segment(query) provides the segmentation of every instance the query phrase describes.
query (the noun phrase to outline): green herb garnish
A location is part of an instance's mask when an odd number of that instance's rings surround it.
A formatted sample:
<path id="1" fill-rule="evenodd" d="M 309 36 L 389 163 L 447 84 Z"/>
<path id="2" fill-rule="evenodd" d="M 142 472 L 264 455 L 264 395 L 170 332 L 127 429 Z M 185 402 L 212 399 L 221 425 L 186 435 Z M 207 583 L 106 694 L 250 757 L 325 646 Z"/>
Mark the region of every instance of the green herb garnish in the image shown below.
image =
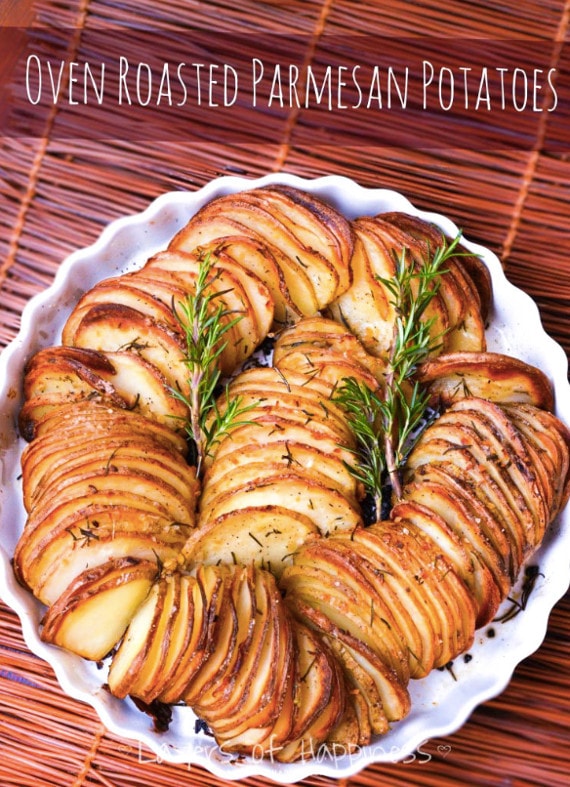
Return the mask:
<path id="1" fill-rule="evenodd" d="M 255 405 L 241 406 L 241 397 L 231 399 L 228 382 L 222 387 L 222 397 L 225 390 L 225 407 L 221 410 L 216 400 L 220 392 L 221 373 L 219 367 L 219 359 L 227 345 L 226 334 L 244 317 L 241 313 L 229 310 L 220 300 L 229 290 L 217 290 L 212 286 L 220 274 L 212 271 L 214 260 L 209 252 L 200 258 L 199 269 L 194 292 L 176 306 L 174 312 L 185 333 L 186 341 L 186 355 L 185 362 L 188 369 L 189 395 L 173 388 L 171 393 L 188 407 L 189 415 L 186 430 L 194 448 L 197 476 L 201 474 L 205 458 L 210 455 L 214 446 L 233 429 L 248 422 L 240 420 L 241 416 Z"/>
<path id="2" fill-rule="evenodd" d="M 395 259 L 395 275 L 391 278 L 378 278 L 391 294 L 395 317 L 392 342 L 385 375 L 384 385 L 373 391 L 364 383 L 353 378 L 344 378 L 333 397 L 344 409 L 348 416 L 348 421 L 356 440 L 358 461 L 350 470 L 355 477 L 363 483 L 367 493 L 372 497 L 376 507 L 376 517 L 380 517 L 384 488 L 388 482 L 397 498 L 402 495 L 401 469 L 412 446 L 427 423 L 426 416 L 428 394 L 413 378 L 418 367 L 437 347 L 442 337 L 433 337 L 432 333 L 435 317 L 425 318 L 426 310 L 439 289 L 446 261 L 455 254 L 461 235 L 438 247 L 433 255 L 415 264 L 410 264 L 409 253 L 405 247 Z"/>

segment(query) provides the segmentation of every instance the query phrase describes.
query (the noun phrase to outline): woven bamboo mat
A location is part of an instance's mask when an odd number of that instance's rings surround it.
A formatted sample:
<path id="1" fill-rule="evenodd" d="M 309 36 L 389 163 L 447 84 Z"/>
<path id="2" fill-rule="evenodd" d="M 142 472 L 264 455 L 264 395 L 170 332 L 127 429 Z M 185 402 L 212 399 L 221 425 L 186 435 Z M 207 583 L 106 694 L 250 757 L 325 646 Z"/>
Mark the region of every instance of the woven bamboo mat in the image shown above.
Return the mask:
<path id="1" fill-rule="evenodd" d="M 471 41 L 475 50 L 489 38 L 503 39 L 503 45 L 537 47 L 545 63 L 559 71 L 557 112 L 520 113 L 477 145 L 468 113 L 459 114 L 451 139 L 428 140 L 421 126 L 401 140 L 388 125 L 375 127 L 369 116 L 330 111 L 324 128 L 322 117 L 295 107 L 265 114 L 252 130 L 246 111 L 231 115 L 230 129 L 214 110 L 201 112 L 188 139 L 177 132 L 162 140 L 157 132 L 105 136 L 103 125 L 75 134 L 60 106 L 41 116 L 42 130 L 3 136 L 0 155 L 0 348 L 16 335 L 24 303 L 50 283 L 66 254 L 93 241 L 111 219 L 140 210 L 165 190 L 196 189 L 218 175 L 237 174 L 253 177 L 278 170 L 311 177 L 327 174 L 347 175 L 365 186 L 396 188 L 420 207 L 448 214 L 472 238 L 491 248 L 503 259 L 508 277 L 537 300 L 547 331 L 570 353 L 570 109 L 567 52 L 570 3 L 566 0 L 439 1 L 303 0 L 254 2 L 169 0 L 43 0 L 37 3 L 4 2 L 0 8 L 1 25 L 28 26 L 33 16 L 36 27 L 64 30 L 71 58 L 91 31 L 111 48 L 120 24 L 136 21 L 151 31 L 193 27 L 222 44 L 231 40 L 236 61 L 255 55 L 256 47 L 290 49 L 305 65 L 322 60 L 328 49 L 347 40 L 349 62 L 359 35 L 363 53 L 375 37 L 406 54 L 431 42 Z M 477 709 L 461 730 L 446 738 L 427 741 L 414 762 L 371 767 L 342 783 L 350 787 L 370 785 L 535 785 L 555 787 L 568 784 L 570 758 L 568 753 L 570 669 L 568 655 L 570 600 L 568 596 L 555 607 L 543 646 L 518 667 L 506 692 Z M 223 783 L 202 770 L 158 762 L 149 752 L 109 733 L 91 709 L 63 695 L 49 667 L 27 651 L 16 615 L 0 605 L 0 785 L 42 786 L 214 785 Z M 447 119 L 437 112 L 425 120 L 432 135 Z M 330 779 L 310 778 L 305 784 L 334 784 Z M 265 785 L 266 780 L 249 778 L 246 785 Z M 7 49 L 2 67 L 11 63 Z"/>

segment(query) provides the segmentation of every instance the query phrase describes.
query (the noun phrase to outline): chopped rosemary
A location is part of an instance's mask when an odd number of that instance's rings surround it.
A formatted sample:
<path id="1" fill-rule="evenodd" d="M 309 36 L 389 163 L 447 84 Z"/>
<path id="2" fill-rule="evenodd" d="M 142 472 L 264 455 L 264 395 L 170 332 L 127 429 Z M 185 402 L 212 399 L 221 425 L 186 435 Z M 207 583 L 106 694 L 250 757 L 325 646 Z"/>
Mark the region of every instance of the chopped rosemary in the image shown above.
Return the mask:
<path id="1" fill-rule="evenodd" d="M 214 261 L 209 252 L 200 258 L 198 274 L 194 293 L 191 294 L 174 309 L 174 313 L 185 334 L 186 340 L 186 355 L 185 362 L 188 368 L 189 395 L 171 388 L 171 393 L 189 408 L 189 417 L 185 428 L 194 448 L 197 475 L 201 474 L 205 458 L 210 455 L 214 446 L 233 429 L 248 422 L 239 418 L 255 405 L 241 406 L 241 397 L 231 398 L 228 383 L 225 384 L 225 408 L 219 409 L 217 398 L 221 375 L 218 361 L 227 344 L 226 334 L 242 319 L 243 315 L 229 310 L 219 300 L 228 291 L 216 290 L 212 286 L 220 274 L 212 273 Z"/>
<path id="2" fill-rule="evenodd" d="M 395 256 L 395 275 L 391 278 L 379 278 L 391 295 L 395 314 L 393 337 L 385 374 L 384 385 L 373 391 L 364 383 L 353 378 L 345 378 L 334 394 L 334 400 L 344 408 L 357 444 L 356 453 L 359 461 L 350 470 L 362 483 L 375 504 L 377 518 L 381 517 L 383 491 L 387 485 L 391 486 L 394 495 L 400 499 L 402 492 L 400 473 L 406 457 L 428 420 L 426 416 L 428 394 L 413 378 L 418 367 L 437 347 L 441 337 L 432 337 L 435 318 L 426 317 L 426 310 L 439 289 L 445 263 L 456 254 L 461 234 L 448 243 L 445 238 L 433 255 L 414 264 L 410 264 L 409 251 L 404 248 L 399 256 Z"/>

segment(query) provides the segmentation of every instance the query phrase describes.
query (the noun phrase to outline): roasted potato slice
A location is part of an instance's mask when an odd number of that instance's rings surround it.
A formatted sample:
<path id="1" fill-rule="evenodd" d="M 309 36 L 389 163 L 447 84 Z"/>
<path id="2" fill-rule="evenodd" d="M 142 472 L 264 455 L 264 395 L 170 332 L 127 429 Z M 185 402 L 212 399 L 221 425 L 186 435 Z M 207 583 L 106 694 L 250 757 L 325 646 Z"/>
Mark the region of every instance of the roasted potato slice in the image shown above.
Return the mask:
<path id="1" fill-rule="evenodd" d="M 161 675 L 157 677 L 151 694 L 165 704 L 180 702 L 186 687 L 202 662 L 207 645 L 210 621 L 208 614 L 209 603 L 203 587 L 204 579 L 182 572 L 180 580 L 179 614 L 172 632 L 169 647 L 166 653 Z M 215 569 L 207 568 L 208 577 L 215 579 L 216 575 Z M 211 587 L 208 581 L 207 588 Z"/>
<path id="2" fill-rule="evenodd" d="M 312 387 L 321 382 L 325 382 L 333 386 L 339 386 L 346 378 L 353 378 L 362 382 L 372 391 L 378 390 L 383 380 L 376 377 L 360 364 L 333 350 L 315 349 L 312 344 L 306 348 L 302 345 L 295 351 L 289 352 L 278 360 L 278 368 L 287 377 L 291 370 L 297 371 L 305 376 L 306 385 Z"/>
<path id="3" fill-rule="evenodd" d="M 167 380 L 157 367 L 147 361 L 136 353 L 125 351 L 104 353 L 113 366 L 113 372 L 103 376 L 112 384 L 115 390 L 126 403 L 127 408 L 140 414 L 147 419 L 161 423 L 173 430 L 183 432 L 189 414 L 186 405 L 173 395 Z"/>
<path id="4" fill-rule="evenodd" d="M 225 714 L 212 725 L 217 741 L 223 743 L 224 750 L 250 752 L 261 745 L 268 737 L 277 721 L 286 688 L 291 655 L 291 632 L 289 619 L 272 575 L 268 572 L 256 569 L 254 573 L 254 600 L 256 613 L 252 622 L 254 628 L 247 652 L 242 660 L 232 685 L 231 697 L 234 710 Z"/>
<path id="5" fill-rule="evenodd" d="M 135 435 L 140 434 L 147 435 L 185 456 L 188 449 L 185 437 L 168 428 L 162 423 L 148 419 L 135 411 L 117 410 L 98 402 L 89 401 L 63 405 L 51 412 L 34 425 L 34 438 L 55 437 L 55 441 L 71 441 L 76 439 L 88 441 L 92 436 L 98 436 L 111 431 L 115 434 Z"/>
<path id="6" fill-rule="evenodd" d="M 486 471 L 485 464 L 481 465 L 467 448 L 454 442 L 434 438 L 418 444 L 408 459 L 408 469 L 412 471 L 427 463 L 434 464 L 447 463 L 446 471 L 463 480 L 475 493 L 499 528 L 505 532 L 509 551 L 508 563 L 512 583 L 514 582 L 524 558 L 527 528 L 531 525 L 529 516 L 523 523 L 522 513 L 515 512 L 511 505 L 513 492 L 505 482 L 498 484 Z"/>
<path id="7" fill-rule="evenodd" d="M 26 365 L 23 391 L 25 399 L 45 395 L 58 395 L 63 396 L 70 394 L 78 399 L 81 394 L 88 396 L 95 392 L 108 396 L 111 401 L 116 394 L 115 388 L 105 384 L 103 375 L 112 373 L 114 368 L 105 354 L 89 349 L 60 346 L 43 348 L 35 353 Z M 117 396 L 117 404 L 122 402 Z"/>
<path id="8" fill-rule="evenodd" d="M 274 576 L 279 577 L 285 567 L 291 561 L 294 551 L 309 539 L 319 535 L 319 530 L 310 518 L 276 505 L 261 507 L 250 507 L 228 512 L 214 519 L 207 517 L 190 536 L 184 550 L 187 560 L 192 564 L 221 564 L 253 565 L 270 571 Z"/>
<path id="9" fill-rule="evenodd" d="M 155 616 L 146 641 L 146 648 L 141 654 L 139 666 L 130 677 L 132 678 L 128 690 L 129 694 L 139 698 L 145 702 L 152 702 L 155 696 L 155 685 L 160 679 L 165 654 L 168 650 L 170 635 L 178 613 L 178 606 L 180 595 L 180 575 L 177 571 L 160 577 L 156 584 L 160 584 L 159 601 L 155 612 Z"/>
<path id="10" fill-rule="evenodd" d="M 241 391 L 239 395 L 240 399 L 240 406 L 249 408 L 244 417 L 249 421 L 257 421 L 260 417 L 274 413 L 297 419 L 301 423 L 312 421 L 324 428 L 328 428 L 340 437 L 346 444 L 351 440 L 351 433 L 342 409 L 336 404 L 317 395 L 312 394 L 305 388 L 289 392 L 261 391 L 257 393 Z M 218 411 L 222 414 L 226 412 L 227 404 L 226 396 L 218 400 Z M 231 396 L 235 389 L 230 389 Z"/>
<path id="11" fill-rule="evenodd" d="M 477 255 L 467 252 L 465 248 L 460 245 L 458 254 L 450 260 L 450 267 L 461 270 L 462 273 L 474 287 L 468 289 L 475 296 L 474 300 L 484 320 L 486 320 L 489 312 L 492 300 L 492 282 L 490 273 L 486 265 Z M 441 230 L 433 224 L 416 216 L 402 212 L 387 212 L 382 214 L 382 218 L 398 227 L 413 237 L 423 245 L 433 248 L 439 246 L 445 237 Z"/>
<path id="12" fill-rule="evenodd" d="M 552 414 L 528 405 L 518 405 L 504 406 L 505 411 L 525 438 L 537 449 L 537 462 L 539 458 L 551 482 L 551 498 L 550 519 L 553 520 L 566 503 L 570 494 L 570 430 L 557 418 Z"/>
<path id="13" fill-rule="evenodd" d="M 186 227 L 175 236 L 169 247 L 171 249 L 181 249 L 188 252 L 200 249 L 229 235 L 239 235 L 246 236 L 270 258 L 281 271 L 295 310 L 302 315 L 314 315 L 319 311 L 319 305 L 312 282 L 304 269 L 295 258 L 291 258 L 278 247 L 240 221 L 231 213 L 219 211 L 217 205 L 212 208 L 205 207 L 196 214 Z"/>
<path id="14" fill-rule="evenodd" d="M 421 483 L 405 486 L 404 500 L 393 506 L 391 515 L 396 521 L 400 518 L 411 521 L 425 533 L 442 551 L 453 565 L 455 570 L 469 588 L 477 604 L 476 628 L 482 626 L 492 620 L 510 584 L 504 571 L 498 563 L 496 553 L 484 534 L 472 509 L 468 507 L 463 496 L 458 495 L 443 483 L 430 482 L 424 478 Z"/>
<path id="15" fill-rule="evenodd" d="M 184 496 L 172 486 L 151 473 L 137 472 L 115 472 L 110 474 L 103 469 L 98 475 L 87 474 L 83 476 L 71 477 L 68 484 L 64 482 L 51 488 L 49 494 L 45 493 L 40 504 L 31 512 L 31 516 L 36 517 L 43 516 L 54 507 L 67 501 L 76 501 L 79 506 L 88 504 L 89 500 L 110 493 L 124 492 L 137 495 L 153 503 L 155 512 L 164 511 L 171 522 L 188 523 L 193 521 L 195 500 L 192 490 L 197 488 L 193 485 L 186 486 Z"/>
<path id="16" fill-rule="evenodd" d="M 404 239 L 398 236 L 393 227 L 382 221 L 381 216 L 373 217 L 362 217 L 352 222 L 355 238 L 355 244 L 351 264 L 353 279 L 351 287 L 331 304 L 328 311 L 333 318 L 342 323 L 359 339 L 368 353 L 381 358 L 387 358 L 393 339 L 393 333 L 396 316 L 394 305 L 394 296 L 382 280 L 393 278 L 396 272 L 395 258 L 405 253 L 409 267 L 415 264 Z M 435 354 L 441 350 L 441 344 L 449 325 L 449 318 L 445 304 L 439 293 L 435 292 L 424 314 L 424 320 L 431 320 L 430 333 Z M 417 282 L 412 281 L 412 287 L 417 289 Z"/>
<path id="17" fill-rule="evenodd" d="M 218 721 L 223 724 L 225 719 L 236 714 L 241 704 L 246 701 L 246 683 L 244 659 L 252 659 L 259 654 L 259 650 L 252 650 L 261 640 L 263 628 L 256 625 L 256 568 L 251 564 L 234 567 L 234 581 L 230 590 L 232 603 L 236 612 L 238 625 L 233 651 L 225 673 L 210 690 L 204 693 L 200 701 L 207 710 L 209 725 L 215 729 Z"/>
<path id="18" fill-rule="evenodd" d="M 46 485 L 47 479 L 60 472 L 62 467 L 71 467 L 82 461 L 85 455 L 85 447 L 83 439 L 71 445 L 66 444 L 62 445 L 60 440 L 52 441 L 36 440 L 26 446 L 22 454 L 23 498 L 26 509 L 29 510 L 34 500 Z M 90 452 L 101 450 L 107 450 L 108 462 L 112 461 L 114 452 L 125 448 L 127 444 L 124 438 L 120 436 L 114 439 L 104 436 L 89 442 Z M 148 440 L 140 437 L 135 437 L 128 444 L 131 449 L 143 453 L 148 447 Z"/>
<path id="19" fill-rule="evenodd" d="M 211 261 L 210 277 L 211 285 L 217 292 L 224 293 L 227 297 L 231 294 L 236 304 L 230 307 L 240 319 L 236 328 L 243 341 L 249 345 L 244 358 L 248 356 L 253 350 L 266 336 L 273 322 L 274 306 L 270 291 L 258 277 L 230 259 L 216 256 Z M 147 262 L 145 268 L 151 275 L 154 268 L 197 277 L 201 262 L 200 255 L 189 254 L 185 252 L 172 250 L 158 253 Z"/>
<path id="20" fill-rule="evenodd" d="M 522 506 L 526 506 L 534 521 L 534 534 L 529 535 L 529 547 L 532 551 L 542 539 L 550 518 L 549 484 L 544 476 L 535 472 L 535 465 L 526 445 L 519 432 L 500 406 L 486 400 L 467 398 L 456 403 L 453 407 L 453 420 L 457 423 L 472 429 L 475 433 L 477 443 L 486 454 L 490 472 L 495 472 L 495 468 L 504 464 L 508 476 L 520 494 Z"/>
<path id="21" fill-rule="evenodd" d="M 396 571 L 391 567 L 389 555 L 382 555 L 375 533 L 368 528 L 357 528 L 351 533 L 338 533 L 334 539 L 348 541 L 361 560 L 361 570 L 379 593 L 385 593 L 385 586 L 389 586 L 391 595 L 394 610 L 399 610 L 401 606 L 405 607 L 418 632 L 416 637 L 413 632 L 409 634 L 409 654 L 410 676 L 420 677 L 429 673 L 433 667 L 439 642 L 438 635 L 435 630 L 431 615 L 426 613 L 426 600 L 422 597 L 421 588 L 417 582 L 406 581 L 404 572 L 400 570 Z M 409 618 L 403 616 L 401 621 L 405 621 Z"/>
<path id="22" fill-rule="evenodd" d="M 317 609 L 340 629 L 351 633 L 354 637 L 367 643 L 405 684 L 409 679 L 409 665 L 407 645 L 396 619 L 382 596 L 378 595 L 373 587 L 359 568 L 357 554 L 345 542 L 329 538 L 316 540 L 299 549 L 293 557 L 293 564 L 285 569 L 280 583 L 288 598 L 288 603 L 294 607 L 294 600 L 297 596 Z"/>
<path id="23" fill-rule="evenodd" d="M 549 411 L 553 410 L 554 402 L 552 385 L 544 373 L 539 369 L 513 357 L 498 353 L 488 352 L 454 352 L 442 354 L 425 362 L 419 367 L 416 377 L 421 384 L 428 386 L 430 394 L 435 403 L 446 407 L 461 398 L 470 397 L 480 398 L 503 404 L 526 403 Z"/>
<path id="24" fill-rule="evenodd" d="M 220 589 L 216 591 L 215 604 L 211 604 L 208 614 L 209 628 L 207 639 L 207 646 L 200 667 L 195 671 L 183 692 L 183 700 L 187 705 L 196 706 L 200 703 L 201 699 L 224 675 L 227 665 L 232 659 L 238 633 L 239 624 L 236 610 L 233 603 L 232 587 L 237 573 L 231 567 L 221 565 L 217 567 L 216 573 Z M 197 568 L 197 576 L 200 581 L 201 570 Z"/>
<path id="25" fill-rule="evenodd" d="M 484 319 L 482 314 L 479 294 L 470 277 L 465 275 L 460 256 L 455 255 L 447 260 L 440 276 L 438 293 L 447 315 L 447 330 L 441 336 L 442 349 L 446 351 L 460 350 L 471 351 L 483 351 L 486 345 Z M 374 218 L 388 239 L 392 236 L 395 248 L 406 248 L 412 256 L 416 267 L 420 267 L 448 242 L 444 235 L 428 224 L 424 224 L 424 232 L 408 232 L 403 225 L 407 222 L 414 223 L 414 217 L 401 221 L 387 221 L 384 213 Z"/>
<path id="26" fill-rule="evenodd" d="M 329 305 L 327 312 L 335 320 L 346 327 L 361 343 L 369 354 L 381 357 L 386 355 L 392 338 L 392 327 L 395 317 L 394 311 L 389 294 L 385 286 L 379 281 L 378 276 L 392 277 L 395 273 L 389 250 L 381 242 L 368 239 L 365 231 L 357 222 L 353 223 L 355 239 L 354 249 L 351 260 L 352 283 L 349 289 L 344 292 Z"/>
<path id="27" fill-rule="evenodd" d="M 172 331 L 180 332 L 180 326 L 173 313 L 172 308 L 161 300 L 155 297 L 152 291 L 136 287 L 129 286 L 129 279 L 121 276 L 104 280 L 85 293 L 74 308 L 67 320 L 62 331 L 62 341 L 64 345 L 73 345 L 75 335 L 83 318 L 94 305 L 123 305 L 161 324 L 168 326 Z"/>
<path id="28" fill-rule="evenodd" d="M 312 520 L 319 530 L 324 535 L 340 530 L 350 530 L 361 522 L 360 512 L 354 509 L 343 495 L 311 479 L 288 472 L 265 477 L 259 480 L 253 478 L 247 483 L 224 492 L 211 502 L 207 517 L 214 519 L 228 512 L 250 507 L 263 507 L 267 505 L 279 505 L 293 512 L 302 514 Z"/>
<path id="29" fill-rule="evenodd" d="M 429 621 L 422 617 L 418 618 L 416 605 L 411 601 L 409 592 L 392 574 L 378 569 L 377 560 L 363 544 L 359 542 L 355 548 L 355 540 L 351 539 L 350 546 L 358 556 L 360 571 L 390 609 L 397 620 L 399 628 L 405 640 L 408 654 L 410 677 L 416 678 L 423 677 L 429 673 L 433 666 L 434 642 L 434 635 Z M 338 534 L 334 539 L 338 541 L 342 537 L 350 538 L 347 534 Z"/>
<path id="30" fill-rule="evenodd" d="M 296 676 L 293 702 L 294 710 L 293 724 L 288 738 L 277 752 L 274 751 L 275 742 L 271 740 L 269 750 L 278 761 L 289 762 L 317 756 L 320 746 L 326 739 L 329 733 L 337 724 L 345 706 L 345 695 L 344 680 L 337 661 L 324 640 L 308 627 L 296 622 L 294 628 L 296 662 L 295 669 Z"/>
<path id="31" fill-rule="evenodd" d="M 314 245 L 324 256 L 328 256 L 339 272 L 341 289 L 346 289 L 350 284 L 348 264 L 353 246 L 353 239 L 350 224 L 342 214 L 327 203 L 313 194 L 286 185 L 275 185 L 252 191 L 250 194 L 261 195 L 276 205 L 280 204 L 283 216 L 291 220 L 299 236 L 304 238 L 306 245 Z"/>
<path id="32" fill-rule="evenodd" d="M 321 446 L 288 439 L 279 440 L 275 439 L 266 444 L 256 442 L 243 445 L 239 450 L 230 451 L 221 456 L 217 453 L 215 462 L 205 474 L 203 486 L 206 493 L 210 495 L 213 484 L 234 483 L 234 472 L 239 472 L 242 467 L 247 468 L 257 476 L 257 470 L 264 464 L 281 464 L 284 470 L 291 468 L 298 468 L 312 474 L 316 479 L 328 484 L 343 494 L 354 504 L 363 496 L 363 491 L 349 468 L 355 465 L 356 459 L 352 453 L 335 446 L 329 455 Z"/>
<path id="33" fill-rule="evenodd" d="M 85 313 L 71 340 L 75 346 L 114 352 L 127 349 L 138 353 L 147 361 L 155 366 L 167 381 L 170 387 L 188 394 L 188 372 L 185 361 L 185 344 L 179 333 L 127 306 L 111 304 L 96 304 Z"/>
<path id="34" fill-rule="evenodd" d="M 424 537 L 421 532 L 409 521 L 395 522 L 378 522 L 363 530 L 356 531 L 355 536 L 366 544 L 377 558 L 379 569 L 392 571 L 405 585 L 418 601 L 418 615 L 426 615 L 435 634 L 434 666 L 443 666 L 469 645 L 474 631 L 475 608 L 472 599 L 451 565 L 433 543 Z M 451 586 L 446 587 L 448 579 Z M 468 628 L 471 621 L 471 632 Z"/>
<path id="35" fill-rule="evenodd" d="M 410 709 L 410 699 L 406 686 L 397 675 L 383 664 L 381 660 L 370 647 L 347 631 L 337 626 L 324 611 L 302 601 L 295 601 L 295 613 L 322 635 L 337 657 L 343 669 L 348 690 L 356 691 L 364 701 L 363 711 L 367 716 L 367 722 L 361 721 L 362 728 L 367 726 L 372 734 L 381 734 L 387 732 L 389 721 L 402 719 Z"/>
<path id="36" fill-rule="evenodd" d="M 144 666 L 152 641 L 152 633 L 159 625 L 163 610 L 168 587 L 166 581 L 158 581 L 153 583 L 148 594 L 132 618 L 119 648 L 113 657 L 108 674 L 108 685 L 112 695 L 124 699 L 135 685 Z"/>
<path id="37" fill-rule="evenodd" d="M 513 523 L 512 535 L 516 540 L 519 566 L 534 546 L 537 533 L 543 531 L 548 514 L 528 456 L 517 452 L 504 432 L 502 440 L 497 438 L 484 420 L 472 410 L 464 413 L 448 411 L 429 429 L 429 438 L 424 444 L 424 449 L 428 451 L 430 445 L 438 445 L 438 451 L 446 443 L 455 463 L 462 464 L 472 472 L 478 474 L 484 487 L 493 486 L 505 501 Z M 477 467 L 470 470 L 471 464 Z"/>
<path id="38" fill-rule="evenodd" d="M 136 611 L 147 595 L 157 574 L 157 563 L 124 557 L 113 559 L 91 571 L 87 571 L 79 575 L 48 610 L 42 622 L 42 640 L 62 647 L 87 659 L 97 661 L 104 658 L 118 643 Z"/>
<path id="39" fill-rule="evenodd" d="M 202 678 L 202 685 L 194 705 L 195 712 L 201 717 L 208 716 L 208 721 L 211 725 L 218 717 L 221 707 L 227 711 L 235 673 L 245 652 L 253 626 L 252 621 L 255 613 L 252 606 L 254 595 L 253 567 L 249 565 L 232 565 L 226 577 L 222 612 L 219 617 L 217 623 L 219 641 L 215 649 L 215 658 L 207 667 L 207 671 L 214 675 L 214 679 L 208 679 L 208 686 Z M 196 693 L 197 683 L 193 682 L 192 691 Z"/>
<path id="40" fill-rule="evenodd" d="M 269 412 L 260 415 L 258 410 L 255 422 L 235 428 L 217 445 L 214 452 L 216 461 L 222 461 L 225 457 L 230 456 L 252 445 L 266 446 L 276 442 L 283 443 L 288 440 L 310 446 L 329 456 L 336 456 L 342 461 L 353 462 L 352 444 L 343 439 L 338 433 L 304 416 L 304 420 L 296 419 L 281 418 Z"/>
<path id="41" fill-rule="evenodd" d="M 216 198 L 201 209 L 172 242 L 176 247 L 195 248 L 204 242 L 200 235 L 200 228 L 205 228 L 208 238 L 212 240 L 212 224 L 224 217 L 217 230 L 219 238 L 228 234 L 229 222 L 237 229 L 267 246 L 274 254 L 277 249 L 281 258 L 280 265 L 284 258 L 292 268 L 310 281 L 317 308 L 321 308 L 329 302 L 341 288 L 345 288 L 348 280 L 348 259 L 350 255 L 351 241 L 350 229 L 345 219 L 316 198 L 290 189 L 269 190 L 260 188 Z M 321 217 L 327 215 L 327 223 L 323 224 Z"/>
<path id="42" fill-rule="evenodd" d="M 267 248 L 244 235 L 231 235 L 224 237 L 215 237 L 212 241 L 202 244 L 197 251 L 201 254 L 209 252 L 222 260 L 232 260 L 246 271 L 253 273 L 267 287 L 274 304 L 274 323 L 277 328 L 284 326 L 301 318 L 302 314 L 292 300 L 283 271 Z"/>
<path id="43" fill-rule="evenodd" d="M 254 366 L 243 371 L 232 379 L 230 391 L 236 395 L 245 392 L 266 391 L 270 390 L 282 393 L 290 393 L 294 391 L 301 391 L 308 386 L 311 393 L 325 399 L 329 398 L 334 389 L 334 385 L 324 380 L 311 381 L 303 374 L 294 369 L 290 369 L 285 373 L 278 367 Z"/>
<path id="44" fill-rule="evenodd" d="M 27 584 L 39 600 L 48 606 L 54 603 L 74 580 L 85 571 L 90 570 L 114 558 L 122 558 L 125 554 L 137 559 L 170 565 L 177 565 L 178 557 L 182 544 L 173 540 L 167 542 L 152 534 L 117 531 L 112 536 L 107 535 L 96 538 L 83 536 L 75 541 L 70 549 L 71 534 L 66 531 L 57 534 L 41 556 L 30 566 Z"/>
<path id="45" fill-rule="evenodd" d="M 45 471 L 41 484 L 35 488 L 31 505 L 37 504 L 45 499 L 61 494 L 66 487 L 81 480 L 90 479 L 94 490 L 99 489 L 98 480 L 101 476 L 129 475 L 136 480 L 140 477 L 155 479 L 164 490 L 169 489 L 180 499 L 184 500 L 191 511 L 194 506 L 198 491 L 194 468 L 189 467 L 180 458 L 147 441 L 146 445 L 142 443 L 133 447 L 125 443 L 109 447 L 105 445 L 96 448 L 92 451 L 84 450 L 83 457 L 76 455 Z M 118 479 L 117 488 L 124 487 L 123 479 Z M 134 484 L 129 491 L 138 492 Z"/>
<path id="46" fill-rule="evenodd" d="M 173 703 L 181 701 L 195 677 L 208 658 L 214 646 L 213 634 L 215 630 L 217 618 L 226 599 L 225 586 L 227 567 L 200 566 L 195 573 L 195 583 L 191 583 L 186 589 L 190 591 L 187 622 L 188 630 L 185 640 L 185 649 L 178 663 L 174 665 L 164 692 L 159 696 L 160 702 Z M 153 696 L 157 695 L 156 687 L 151 687 Z"/>

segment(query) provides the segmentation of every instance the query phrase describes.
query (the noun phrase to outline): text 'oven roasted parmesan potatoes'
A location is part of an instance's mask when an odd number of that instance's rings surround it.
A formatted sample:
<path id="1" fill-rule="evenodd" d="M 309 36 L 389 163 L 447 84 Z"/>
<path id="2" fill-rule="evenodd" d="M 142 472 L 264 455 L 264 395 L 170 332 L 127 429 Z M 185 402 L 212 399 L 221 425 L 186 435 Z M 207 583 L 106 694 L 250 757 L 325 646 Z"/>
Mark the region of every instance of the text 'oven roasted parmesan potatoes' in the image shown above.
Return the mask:
<path id="1" fill-rule="evenodd" d="M 492 306 L 492 279 L 481 260 L 427 221 L 398 211 L 349 220 L 313 194 L 287 186 L 269 186 L 214 198 L 137 271 L 103 280 L 82 295 L 64 325 L 61 345 L 39 350 L 27 363 L 19 425 L 27 443 L 21 461 L 26 522 L 12 559 L 16 577 L 44 606 L 42 640 L 108 666 L 107 689 L 118 698 L 134 697 L 138 703 L 190 706 L 226 752 L 291 762 L 317 755 L 320 747 L 348 752 L 385 733 L 411 710 L 410 681 L 423 678 L 471 647 L 476 629 L 490 622 L 570 495 L 570 431 L 555 415 L 551 382 L 538 368 L 487 349 L 484 327 Z"/>

